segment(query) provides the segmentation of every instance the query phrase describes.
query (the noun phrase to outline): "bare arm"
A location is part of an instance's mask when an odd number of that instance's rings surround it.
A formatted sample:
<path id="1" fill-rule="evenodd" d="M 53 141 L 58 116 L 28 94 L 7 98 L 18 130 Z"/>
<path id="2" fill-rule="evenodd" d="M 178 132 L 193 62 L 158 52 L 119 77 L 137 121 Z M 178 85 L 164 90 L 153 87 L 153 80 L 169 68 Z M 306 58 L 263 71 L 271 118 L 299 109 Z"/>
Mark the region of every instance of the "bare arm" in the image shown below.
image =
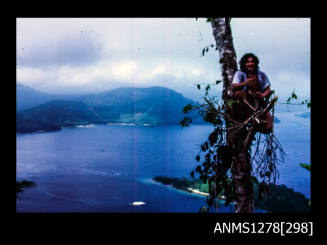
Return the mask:
<path id="1" fill-rule="evenodd" d="M 232 90 L 234 91 L 239 90 L 243 88 L 245 86 L 252 80 L 251 78 L 247 78 L 246 81 L 239 83 L 233 83 L 232 86 Z"/>
<path id="2" fill-rule="evenodd" d="M 271 88 L 270 90 L 270 86 L 268 86 L 269 87 L 266 87 L 265 91 L 262 93 L 262 97 L 267 97 L 271 95 L 272 93 Z"/>
<path id="3" fill-rule="evenodd" d="M 270 90 L 270 86 L 267 86 L 264 92 L 256 92 L 256 95 L 258 99 L 269 98 L 269 97 L 272 93 L 271 88 Z"/>

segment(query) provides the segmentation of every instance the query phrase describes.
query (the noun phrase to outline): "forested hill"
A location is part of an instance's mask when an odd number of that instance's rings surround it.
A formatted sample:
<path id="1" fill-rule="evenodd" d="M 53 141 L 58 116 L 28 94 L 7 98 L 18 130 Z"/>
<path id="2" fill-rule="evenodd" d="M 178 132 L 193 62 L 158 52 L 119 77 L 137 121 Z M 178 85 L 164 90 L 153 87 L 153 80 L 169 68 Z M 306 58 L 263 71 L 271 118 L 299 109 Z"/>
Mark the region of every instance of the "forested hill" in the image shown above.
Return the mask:
<path id="1" fill-rule="evenodd" d="M 49 94 L 45 93 L 39 91 L 24 85 L 18 83 L 17 85 L 16 83 L 16 111 L 18 111 L 26 109 L 31 108 L 40 104 L 45 103 L 53 99 L 53 96 Z"/>
<path id="2" fill-rule="evenodd" d="M 173 90 L 162 87 L 152 87 L 150 88 L 122 88 L 100 93 L 81 96 L 73 101 L 71 100 L 53 100 L 29 109 L 17 112 L 16 127 L 16 132 L 21 133 L 33 132 L 42 130 L 47 131 L 59 130 L 65 126 L 71 126 L 83 124 L 98 123 L 134 123 L 138 125 L 148 124 L 157 125 L 178 124 L 185 116 L 182 111 L 184 106 L 191 103 L 196 104 L 190 99 L 186 98 L 181 94 Z M 202 119 L 200 120 L 195 120 L 194 123 L 203 123 Z"/>
<path id="3" fill-rule="evenodd" d="M 80 98 L 83 102 L 95 107 L 96 108 L 100 107 L 110 111 L 110 118 L 116 121 L 121 122 L 142 124 L 146 123 L 153 124 L 175 124 L 180 122 L 184 116 L 182 112 L 183 107 L 190 103 L 196 103 L 190 99 L 186 98 L 181 94 L 173 90 L 162 87 L 151 87 L 149 88 L 121 88 L 101 93 L 84 96 Z"/>
<path id="4" fill-rule="evenodd" d="M 17 82 L 16 87 L 16 111 L 19 111 L 29 109 L 39 105 L 50 101 L 53 100 L 65 99 L 66 100 L 75 98 L 76 96 L 69 95 L 51 94 L 34 89 L 28 86 L 23 85 Z"/>

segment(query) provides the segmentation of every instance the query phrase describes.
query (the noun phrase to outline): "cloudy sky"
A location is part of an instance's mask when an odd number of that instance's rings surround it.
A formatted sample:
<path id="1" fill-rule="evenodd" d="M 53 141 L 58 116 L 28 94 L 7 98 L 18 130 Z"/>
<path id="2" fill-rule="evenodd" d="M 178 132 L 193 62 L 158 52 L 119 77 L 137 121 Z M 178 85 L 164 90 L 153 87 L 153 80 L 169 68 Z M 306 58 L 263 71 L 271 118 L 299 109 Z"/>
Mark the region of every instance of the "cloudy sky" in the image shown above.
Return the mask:
<path id="1" fill-rule="evenodd" d="M 127 86 L 147 87 L 154 86 L 164 86 L 174 89 L 188 97 L 198 99 L 203 92 L 197 90 L 195 84 L 200 83 L 211 83 L 221 78 L 218 60 L 219 52 L 212 50 L 204 56 L 201 55 L 203 47 L 215 43 L 212 33 L 211 25 L 203 19 L 187 18 L 162 19 L 150 18 L 105 18 L 17 18 L 17 51 L 17 82 L 45 92 L 54 93 L 84 93 L 97 92 Z M 238 61 L 245 52 L 254 52 L 260 58 L 260 67 L 268 76 L 272 83 L 272 87 L 280 97 L 289 97 L 294 88 L 298 96 L 310 99 L 310 18 L 275 18 L 271 19 L 263 18 L 233 18 L 231 22 L 233 37 Z"/>

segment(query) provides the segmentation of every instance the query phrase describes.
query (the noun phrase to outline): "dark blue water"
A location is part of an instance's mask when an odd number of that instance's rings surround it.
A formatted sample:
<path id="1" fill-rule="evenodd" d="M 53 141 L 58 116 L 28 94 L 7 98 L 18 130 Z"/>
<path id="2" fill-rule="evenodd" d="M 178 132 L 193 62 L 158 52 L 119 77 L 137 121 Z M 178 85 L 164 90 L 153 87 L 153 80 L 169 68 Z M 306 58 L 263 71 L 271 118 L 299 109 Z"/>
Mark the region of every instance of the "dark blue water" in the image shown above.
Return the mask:
<path id="1" fill-rule="evenodd" d="M 47 133 L 17 134 L 17 162 L 16 167 L 18 180 L 26 179 L 36 182 L 37 186 L 24 191 L 16 202 L 16 212 L 198 212 L 199 208 L 206 205 L 205 197 L 187 193 L 153 182 L 152 178 L 159 175 L 171 177 L 189 177 L 189 173 L 196 167 L 195 155 L 198 153 L 200 144 L 206 139 L 212 128 L 208 126 L 201 126 L 193 125 L 189 128 L 181 128 L 177 126 L 150 127 L 106 125 L 93 125 L 88 127 L 78 128 L 66 128 L 60 131 Z M 275 125 L 276 133 L 287 154 L 284 164 L 279 166 L 280 176 L 277 184 L 284 184 L 310 197 L 310 173 L 301 167 L 299 163 L 310 163 L 310 118 L 303 118 L 295 116 L 296 112 L 280 111 L 277 115 L 281 122 Z M 136 207 L 129 204 L 134 201 L 141 201 L 146 202 L 146 206 Z M 220 204 L 219 212 L 231 212 L 230 208 Z"/>

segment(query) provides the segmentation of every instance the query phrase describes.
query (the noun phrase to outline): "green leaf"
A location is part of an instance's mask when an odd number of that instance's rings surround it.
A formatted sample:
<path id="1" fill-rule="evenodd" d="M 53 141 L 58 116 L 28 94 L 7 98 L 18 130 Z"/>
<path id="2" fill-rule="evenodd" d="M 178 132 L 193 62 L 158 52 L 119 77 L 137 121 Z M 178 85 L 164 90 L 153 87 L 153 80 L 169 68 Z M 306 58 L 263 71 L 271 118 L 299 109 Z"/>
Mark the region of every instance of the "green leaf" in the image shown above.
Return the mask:
<path id="1" fill-rule="evenodd" d="M 208 150 L 208 142 L 206 142 L 201 146 L 201 150 L 204 151 Z"/>
<path id="2" fill-rule="evenodd" d="M 205 175 L 201 175 L 200 178 L 201 180 L 202 178 L 203 183 L 206 184 L 208 176 L 207 178 L 207 175 L 203 174 Z M 202 169 L 201 172 L 199 173 L 202 173 Z"/>
<path id="3" fill-rule="evenodd" d="M 233 100 L 227 100 L 226 102 L 227 106 L 231 106 L 234 102 Z"/>
<path id="4" fill-rule="evenodd" d="M 192 108 L 192 106 L 193 105 L 190 104 L 186 105 L 183 109 L 183 113 L 185 113 L 185 114 L 189 112 Z"/>
<path id="5" fill-rule="evenodd" d="M 192 123 L 192 119 L 188 117 L 184 117 L 184 119 L 180 122 L 178 123 L 183 127 L 187 127 L 191 124 L 189 123 Z"/>
<path id="6" fill-rule="evenodd" d="M 311 171 L 311 165 L 303 163 L 300 163 L 300 167 L 301 166 L 309 171 Z"/>
<path id="7" fill-rule="evenodd" d="M 216 84 L 220 84 L 222 81 L 221 80 L 217 80 L 216 83 Z"/>
<path id="8" fill-rule="evenodd" d="M 22 180 L 24 181 L 16 181 L 16 198 L 18 194 L 24 191 L 25 188 L 30 188 L 36 186 L 36 183 L 32 181 Z"/>

